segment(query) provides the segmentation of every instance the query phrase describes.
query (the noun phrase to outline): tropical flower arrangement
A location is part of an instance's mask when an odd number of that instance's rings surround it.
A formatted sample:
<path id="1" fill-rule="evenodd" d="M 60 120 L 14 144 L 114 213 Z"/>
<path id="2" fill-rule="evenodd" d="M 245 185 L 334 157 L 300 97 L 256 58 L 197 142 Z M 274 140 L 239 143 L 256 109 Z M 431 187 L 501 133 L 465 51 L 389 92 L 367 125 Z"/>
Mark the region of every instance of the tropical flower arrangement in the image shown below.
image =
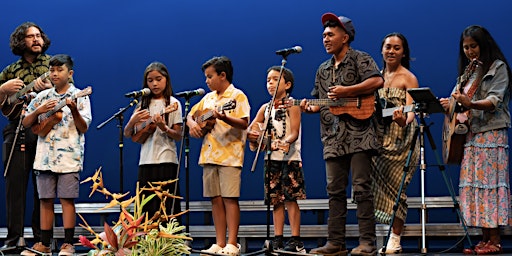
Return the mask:
<path id="1" fill-rule="evenodd" d="M 112 198 L 109 203 L 97 211 L 113 207 L 120 207 L 121 211 L 117 222 L 111 226 L 105 222 L 104 225 L 104 231 L 98 234 L 93 230 L 82 216 L 78 214 L 84 223 L 79 225 L 91 233 L 95 237 L 91 239 L 81 235 L 79 237 L 80 243 L 78 244 L 91 249 L 87 255 L 90 256 L 160 255 L 177 255 L 190 254 L 190 249 L 187 245 L 187 241 L 193 240 L 187 233 L 184 232 L 185 227 L 179 224 L 176 217 L 185 213 L 186 211 L 173 215 L 167 215 L 165 209 L 165 200 L 181 197 L 175 196 L 167 190 L 161 188 L 178 180 L 150 183 L 148 188 L 139 188 L 139 184 L 137 184 L 136 195 L 130 199 L 122 200 L 129 193 L 121 194 L 112 193 L 104 186 L 100 166 L 93 176 L 87 178 L 80 183 L 92 182 L 90 197 L 95 191 L 103 194 L 108 198 Z M 152 200 L 155 196 L 159 197 L 162 202 L 160 209 L 153 217 L 149 218 L 142 208 L 148 201 Z M 146 197 L 140 192 L 147 190 L 154 192 L 151 196 Z M 130 207 L 134 208 L 130 214 Z"/>

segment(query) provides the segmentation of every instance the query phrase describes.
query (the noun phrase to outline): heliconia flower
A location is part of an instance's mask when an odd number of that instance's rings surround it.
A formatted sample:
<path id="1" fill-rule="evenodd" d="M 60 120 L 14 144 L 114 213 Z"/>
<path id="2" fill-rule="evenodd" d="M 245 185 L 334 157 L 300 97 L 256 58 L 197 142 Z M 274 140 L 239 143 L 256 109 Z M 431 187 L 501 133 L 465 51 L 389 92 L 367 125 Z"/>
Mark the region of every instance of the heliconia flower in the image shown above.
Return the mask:
<path id="1" fill-rule="evenodd" d="M 133 221 L 133 217 L 125 208 L 121 208 L 123 215 L 124 213 L 124 218 L 125 218 L 129 221 L 127 222 L 131 222 Z"/>
<path id="2" fill-rule="evenodd" d="M 135 201 L 136 197 L 133 197 L 129 199 L 121 202 L 120 204 L 122 208 L 127 208 Z"/>
<path id="3" fill-rule="evenodd" d="M 82 245 L 89 248 L 96 249 L 98 248 L 88 240 L 85 236 L 81 235 L 79 235 L 79 240 Z"/>

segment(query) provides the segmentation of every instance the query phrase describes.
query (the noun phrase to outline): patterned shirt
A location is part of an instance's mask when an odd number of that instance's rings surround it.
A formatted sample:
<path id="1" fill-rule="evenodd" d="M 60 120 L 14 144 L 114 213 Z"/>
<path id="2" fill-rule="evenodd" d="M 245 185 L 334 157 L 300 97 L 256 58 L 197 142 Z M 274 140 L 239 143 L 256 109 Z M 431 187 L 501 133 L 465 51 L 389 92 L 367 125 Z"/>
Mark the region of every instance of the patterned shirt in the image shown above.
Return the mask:
<path id="1" fill-rule="evenodd" d="M 324 146 L 323 153 L 325 159 L 368 150 L 372 151 L 381 149 L 382 134 L 379 131 L 379 125 L 374 114 L 370 119 L 360 120 L 353 118 L 346 114 L 340 115 L 335 115 L 330 112 L 328 106 L 320 107 L 321 139 Z M 328 99 L 327 94 L 330 86 L 339 85 L 349 86 L 357 84 L 371 77 L 377 76 L 381 76 L 378 68 L 371 56 L 366 53 L 349 48 L 342 62 L 335 69 L 334 62 L 334 57 L 322 63 L 317 70 L 315 81 L 315 86 L 311 93 L 312 96 L 321 99 Z"/>
<path id="2" fill-rule="evenodd" d="M 24 58 L 22 58 L 6 67 L 0 74 L 0 85 L 10 80 L 15 78 L 19 78 L 26 84 L 28 84 L 36 79 L 45 73 L 49 70 L 49 65 L 50 55 L 42 54 L 37 57 L 36 60 L 32 63 L 27 62 Z M 14 120 L 18 118 L 20 114 L 18 110 L 14 115 L 8 117 L 10 121 Z"/>
<path id="3" fill-rule="evenodd" d="M 85 136 L 77 130 L 70 109 L 66 106 L 64 101 L 64 107 L 61 109 L 63 113 L 61 121 L 53 126 L 52 130 L 44 137 L 38 136 L 35 159 L 33 168 L 36 170 L 47 171 L 51 171 L 57 173 L 68 173 L 81 171 L 83 168 Z M 65 94 L 61 95 L 56 92 L 54 88 L 47 89 L 39 93 L 33 101 L 27 106 L 27 114 L 33 113 L 39 105 L 51 99 L 60 99 L 59 103 L 81 91 L 72 84 L 70 86 Z M 77 98 L 77 108 L 85 122 L 89 126 L 92 120 L 90 100 L 88 96 Z"/>
<path id="4" fill-rule="evenodd" d="M 199 165 L 211 164 L 234 167 L 242 167 L 244 159 L 244 152 L 247 132 L 246 129 L 239 129 L 235 128 L 221 120 L 217 119 L 213 129 L 204 136 L 199 161 Z M 250 118 L 250 107 L 248 99 L 242 91 L 236 88 L 231 84 L 222 95 L 218 95 L 216 91 L 212 91 L 204 96 L 201 101 L 192 107 L 190 114 L 192 117 L 197 110 L 204 114 L 204 111 L 211 110 L 222 106 L 232 100 L 236 101 L 236 105 L 234 109 L 225 111 L 225 115 L 235 118 Z"/>

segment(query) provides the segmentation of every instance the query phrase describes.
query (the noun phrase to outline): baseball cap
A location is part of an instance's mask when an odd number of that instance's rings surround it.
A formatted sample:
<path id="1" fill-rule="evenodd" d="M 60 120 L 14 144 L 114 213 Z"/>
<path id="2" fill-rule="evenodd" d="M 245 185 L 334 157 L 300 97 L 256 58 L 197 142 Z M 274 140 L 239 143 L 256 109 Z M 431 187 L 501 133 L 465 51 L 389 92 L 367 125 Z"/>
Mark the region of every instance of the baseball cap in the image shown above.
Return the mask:
<path id="1" fill-rule="evenodd" d="M 333 13 L 326 13 L 324 14 L 323 14 L 321 19 L 323 24 L 328 21 L 331 20 L 337 22 L 348 34 L 351 38 L 353 40 L 354 40 L 355 34 L 355 29 L 354 27 L 351 19 L 343 16 L 339 16 L 339 17 Z"/>

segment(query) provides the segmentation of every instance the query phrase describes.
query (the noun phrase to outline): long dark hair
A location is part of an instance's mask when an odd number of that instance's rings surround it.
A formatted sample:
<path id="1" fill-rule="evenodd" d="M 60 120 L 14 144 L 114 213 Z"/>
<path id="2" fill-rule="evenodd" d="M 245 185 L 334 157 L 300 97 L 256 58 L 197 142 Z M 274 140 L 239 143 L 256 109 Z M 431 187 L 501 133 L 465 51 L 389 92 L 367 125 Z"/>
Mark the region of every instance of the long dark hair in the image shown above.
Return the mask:
<path id="1" fill-rule="evenodd" d="M 383 40 L 382 41 L 380 49 L 382 52 L 382 46 L 383 48 L 386 39 L 390 37 L 396 36 L 397 37 L 402 41 L 403 53 L 404 56 L 401 59 L 401 65 L 407 69 L 410 69 L 410 50 L 409 45 L 407 40 L 403 34 L 397 32 L 393 32 L 385 36 Z M 383 70 L 387 69 L 386 68 L 386 64 L 384 60 L 383 62 Z"/>
<path id="2" fill-rule="evenodd" d="M 143 80 L 142 84 L 142 88 L 149 88 L 149 87 L 146 80 L 148 75 L 151 71 L 156 71 L 163 75 L 166 79 L 166 86 L 163 92 L 163 96 L 165 100 L 165 104 L 166 106 L 170 104 L 170 98 L 173 94 L 172 86 L 170 76 L 167 68 L 163 63 L 159 62 L 151 62 L 146 68 L 144 72 Z M 149 107 L 149 104 L 151 100 L 151 97 L 142 97 L 141 106 L 142 109 L 145 109 Z M 148 95 L 152 97 L 152 94 Z"/>
<path id="3" fill-rule="evenodd" d="M 512 83 L 512 75 L 510 67 L 505 57 L 500 48 L 486 28 L 477 25 L 473 25 L 466 28 L 462 33 L 460 37 L 459 49 L 458 68 L 458 72 L 460 77 L 464 72 L 466 67 L 470 61 L 466 56 L 464 52 L 463 43 L 465 38 L 469 37 L 476 41 L 479 47 L 480 51 L 479 59 L 482 63 L 482 72 L 478 75 L 480 79 L 487 73 L 490 67 L 494 61 L 498 59 L 502 61 L 506 64 L 509 80 L 509 87 Z"/>
<path id="4" fill-rule="evenodd" d="M 13 32 L 10 37 L 10 46 L 12 53 L 18 56 L 22 56 L 27 47 L 25 43 L 25 38 L 27 30 L 31 27 L 35 27 L 40 31 L 44 44 L 42 47 L 42 54 L 44 54 L 49 47 L 51 43 L 50 39 L 48 37 L 39 26 L 32 22 L 24 22 L 16 28 Z"/>

